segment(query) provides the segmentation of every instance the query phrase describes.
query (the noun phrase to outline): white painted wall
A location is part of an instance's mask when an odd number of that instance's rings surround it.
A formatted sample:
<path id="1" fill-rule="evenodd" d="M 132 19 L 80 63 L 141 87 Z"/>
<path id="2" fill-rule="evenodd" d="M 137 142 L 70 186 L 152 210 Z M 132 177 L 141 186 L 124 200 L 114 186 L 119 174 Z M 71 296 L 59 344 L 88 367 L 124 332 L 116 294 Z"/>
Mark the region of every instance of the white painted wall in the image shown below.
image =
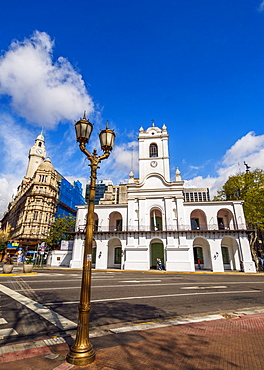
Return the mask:
<path id="1" fill-rule="evenodd" d="M 99 233 L 95 235 L 97 248 L 95 269 L 102 269 L 120 267 L 127 270 L 149 270 L 151 255 L 151 242 L 158 237 L 164 245 L 165 264 L 167 271 L 195 271 L 193 248 L 200 245 L 203 249 L 204 261 L 204 268 L 210 269 L 216 272 L 223 272 L 224 268 L 221 247 L 222 240 L 227 237 L 226 241 L 230 256 L 232 267 L 239 271 L 240 267 L 240 260 L 243 260 L 245 272 L 255 272 L 255 266 L 252 259 L 246 234 L 224 231 L 218 232 L 217 212 L 224 214 L 223 210 L 233 215 L 230 229 L 241 229 L 241 225 L 246 225 L 241 201 L 216 201 L 187 203 L 183 201 L 184 180 L 170 182 L 169 172 L 168 135 L 166 127 L 161 129 L 152 126 L 146 130 L 141 129 L 139 135 L 139 182 L 132 182 L 128 184 L 128 204 L 96 205 L 95 210 L 98 217 Z M 82 232 L 85 226 L 85 217 L 87 210 L 87 206 L 78 206 L 76 226 L 76 234 L 72 259 L 70 267 L 82 267 L 84 236 Z M 191 215 L 194 210 L 199 210 L 205 214 L 209 231 L 195 233 L 191 231 Z M 150 232 L 150 212 L 155 208 L 161 212 L 163 228 L 168 232 L 156 234 Z M 109 221 L 113 212 L 119 212 L 123 221 L 123 233 L 109 231 Z M 115 266 L 113 259 L 114 248 L 113 243 L 121 246 L 123 252 L 121 266 Z M 149 157 L 149 146 L 152 142 L 158 145 L 158 157 Z M 157 162 L 157 166 L 152 168 L 150 164 L 153 159 Z M 169 233 L 174 230 L 182 230 L 186 232 Z"/>

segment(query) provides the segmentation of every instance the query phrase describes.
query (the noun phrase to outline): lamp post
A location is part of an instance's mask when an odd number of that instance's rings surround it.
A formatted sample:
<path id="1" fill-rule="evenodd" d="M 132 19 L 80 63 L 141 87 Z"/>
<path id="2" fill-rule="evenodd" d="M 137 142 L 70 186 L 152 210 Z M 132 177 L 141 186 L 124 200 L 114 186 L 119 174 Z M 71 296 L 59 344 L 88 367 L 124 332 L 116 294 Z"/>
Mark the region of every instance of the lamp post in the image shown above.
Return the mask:
<path id="1" fill-rule="evenodd" d="M 94 221 L 94 205 L 96 182 L 96 176 L 98 165 L 101 161 L 109 157 L 111 150 L 113 149 L 115 137 L 115 133 L 106 126 L 106 129 L 101 131 L 99 135 L 101 147 L 104 153 L 103 155 L 98 156 L 95 148 L 92 154 L 87 151 L 86 146 L 89 140 L 93 127 L 93 125 L 86 118 L 86 114 L 84 111 L 84 117 L 75 123 L 76 136 L 80 149 L 88 158 L 90 162 L 89 166 L 91 167 L 90 186 L 90 191 L 86 224 L 86 229 L 84 249 L 83 264 L 82 278 L 80 298 L 79 309 L 78 324 L 75 342 L 71 347 L 66 359 L 70 364 L 81 366 L 86 365 L 94 361 L 95 357 L 95 352 L 92 345 L 89 340 L 89 316 L 91 304 L 90 305 L 91 285 L 92 251 L 93 243 Z"/>

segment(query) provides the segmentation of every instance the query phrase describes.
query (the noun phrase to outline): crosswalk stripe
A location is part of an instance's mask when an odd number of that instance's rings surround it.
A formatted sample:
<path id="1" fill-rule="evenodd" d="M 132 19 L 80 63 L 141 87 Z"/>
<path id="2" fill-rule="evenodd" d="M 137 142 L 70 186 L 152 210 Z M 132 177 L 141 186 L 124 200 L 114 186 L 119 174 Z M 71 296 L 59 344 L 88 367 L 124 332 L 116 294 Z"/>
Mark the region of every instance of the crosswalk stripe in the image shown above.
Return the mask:
<path id="1" fill-rule="evenodd" d="M 6 337 L 17 335 L 18 335 L 17 331 L 12 328 L 8 328 L 6 329 L 0 329 L 0 339 L 4 339 Z"/>
<path id="2" fill-rule="evenodd" d="M 41 304 L 23 295 L 8 288 L 1 284 L 0 285 L 0 291 L 9 296 L 23 305 L 30 309 L 37 314 L 41 316 L 45 319 L 50 322 L 54 325 L 63 330 L 65 330 L 72 329 L 77 327 L 76 323 L 70 320 Z"/>

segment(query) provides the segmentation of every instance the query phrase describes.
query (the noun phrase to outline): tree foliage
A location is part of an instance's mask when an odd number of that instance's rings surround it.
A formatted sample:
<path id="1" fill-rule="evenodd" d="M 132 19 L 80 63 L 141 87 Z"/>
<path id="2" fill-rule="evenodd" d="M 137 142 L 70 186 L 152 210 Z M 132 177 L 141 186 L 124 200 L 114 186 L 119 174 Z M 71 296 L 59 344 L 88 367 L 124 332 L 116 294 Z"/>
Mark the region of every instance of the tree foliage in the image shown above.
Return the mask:
<path id="1" fill-rule="evenodd" d="M 262 230 L 264 230 L 264 170 L 257 169 L 251 172 L 243 173 L 228 177 L 229 178 L 218 193 L 214 200 L 244 200 L 244 211 L 247 224 L 252 227 L 257 227 Z"/>
<path id="2" fill-rule="evenodd" d="M 7 246 L 7 241 L 8 241 L 11 229 L 11 228 L 12 227 L 8 226 L 4 229 L 0 229 L 0 251 L 5 249 Z"/>
<path id="3" fill-rule="evenodd" d="M 49 235 L 45 241 L 47 245 L 53 249 L 59 248 L 60 244 L 62 240 L 73 240 L 74 236 L 71 232 L 75 231 L 74 230 L 76 219 L 75 217 L 70 217 L 64 216 L 66 217 L 61 217 L 56 219 L 52 226 L 51 226 Z"/>

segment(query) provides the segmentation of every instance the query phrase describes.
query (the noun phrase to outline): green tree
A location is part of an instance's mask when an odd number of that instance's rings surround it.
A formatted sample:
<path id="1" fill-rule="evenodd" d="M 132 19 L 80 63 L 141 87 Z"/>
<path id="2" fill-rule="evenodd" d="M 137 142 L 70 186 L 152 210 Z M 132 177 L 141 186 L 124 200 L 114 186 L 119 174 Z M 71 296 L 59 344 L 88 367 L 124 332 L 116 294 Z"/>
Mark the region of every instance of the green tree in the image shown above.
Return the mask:
<path id="1" fill-rule="evenodd" d="M 4 250 L 7 248 L 7 241 L 8 241 L 11 229 L 11 228 L 12 227 L 8 226 L 4 229 L 0 229 L 0 251 L 3 257 Z"/>
<path id="2" fill-rule="evenodd" d="M 244 200 L 243 204 L 246 221 L 249 229 L 251 229 L 249 235 L 249 239 L 251 251 L 256 264 L 257 269 L 259 269 L 259 264 L 257 251 L 259 248 L 260 239 L 262 239 L 264 228 L 264 170 L 257 169 L 251 172 L 242 173 L 232 176 L 230 176 L 215 198 L 215 200 Z M 263 245 L 263 240 L 261 240 L 261 244 Z"/>
<path id="3" fill-rule="evenodd" d="M 262 230 L 264 230 L 264 171 L 257 169 L 253 171 L 246 173 L 240 173 L 234 176 L 230 176 L 224 185 L 215 198 L 215 200 L 244 200 L 244 204 L 243 204 L 246 221 L 249 227 L 254 227 L 257 225 Z"/>
<path id="4" fill-rule="evenodd" d="M 74 234 L 72 233 L 74 230 L 76 219 L 75 217 L 70 217 L 64 216 L 66 217 L 60 217 L 55 220 L 50 229 L 49 235 L 45 241 L 48 246 L 52 249 L 58 249 L 62 240 L 73 240 L 74 238 Z"/>

